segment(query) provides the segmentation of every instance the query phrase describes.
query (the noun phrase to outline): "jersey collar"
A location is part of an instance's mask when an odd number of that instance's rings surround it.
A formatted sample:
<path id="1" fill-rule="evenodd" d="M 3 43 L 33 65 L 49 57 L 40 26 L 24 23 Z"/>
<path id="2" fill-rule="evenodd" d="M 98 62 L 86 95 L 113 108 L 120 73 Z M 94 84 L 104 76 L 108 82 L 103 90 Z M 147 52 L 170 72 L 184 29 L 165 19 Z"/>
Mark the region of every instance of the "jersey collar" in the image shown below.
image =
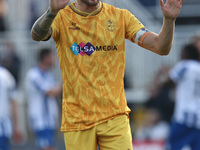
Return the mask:
<path id="1" fill-rule="evenodd" d="M 94 16 L 101 12 L 103 5 L 103 3 L 101 2 L 99 2 L 100 4 L 98 8 L 94 11 L 91 13 L 84 12 L 76 8 L 75 5 L 76 2 L 73 3 L 69 5 L 72 10 L 76 13 L 82 16 L 86 17 L 90 16 Z"/>

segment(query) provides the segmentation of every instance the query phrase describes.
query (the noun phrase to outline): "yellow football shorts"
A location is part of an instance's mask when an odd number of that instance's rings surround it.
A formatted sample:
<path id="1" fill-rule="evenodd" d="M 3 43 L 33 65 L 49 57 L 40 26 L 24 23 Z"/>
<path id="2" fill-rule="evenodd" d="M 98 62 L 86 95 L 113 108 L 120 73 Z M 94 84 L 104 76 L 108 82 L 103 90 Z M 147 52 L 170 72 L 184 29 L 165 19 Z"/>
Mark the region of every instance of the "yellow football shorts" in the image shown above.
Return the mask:
<path id="1" fill-rule="evenodd" d="M 64 132 L 66 150 L 97 150 L 97 144 L 99 148 L 99 150 L 132 150 L 132 137 L 129 123 L 129 119 L 127 115 L 124 114 L 116 117 L 104 123 L 98 125 L 90 129 L 81 131 L 71 132 Z"/>

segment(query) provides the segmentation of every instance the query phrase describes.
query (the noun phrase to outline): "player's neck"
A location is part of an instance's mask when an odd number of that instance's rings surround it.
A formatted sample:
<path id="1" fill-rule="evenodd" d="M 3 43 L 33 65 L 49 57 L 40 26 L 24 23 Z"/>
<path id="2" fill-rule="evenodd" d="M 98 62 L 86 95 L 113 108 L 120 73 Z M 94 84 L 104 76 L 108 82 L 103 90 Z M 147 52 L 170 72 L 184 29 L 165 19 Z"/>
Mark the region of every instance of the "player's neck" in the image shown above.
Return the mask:
<path id="1" fill-rule="evenodd" d="M 100 4 L 99 3 L 95 6 L 89 6 L 79 0 L 77 0 L 76 4 L 75 2 L 75 7 L 81 11 L 88 13 L 92 13 L 94 11 L 99 8 Z"/>

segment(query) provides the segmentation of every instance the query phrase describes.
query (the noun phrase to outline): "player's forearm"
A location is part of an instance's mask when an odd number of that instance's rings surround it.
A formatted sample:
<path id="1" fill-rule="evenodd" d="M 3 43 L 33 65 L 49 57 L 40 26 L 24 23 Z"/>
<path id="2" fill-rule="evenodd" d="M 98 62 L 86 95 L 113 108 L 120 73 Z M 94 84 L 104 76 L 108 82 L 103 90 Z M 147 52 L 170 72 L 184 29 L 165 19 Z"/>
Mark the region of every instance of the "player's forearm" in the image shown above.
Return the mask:
<path id="1" fill-rule="evenodd" d="M 175 26 L 175 20 L 171 19 L 168 19 L 164 18 L 163 25 L 163 26 L 160 33 L 159 34 L 157 38 L 157 44 L 158 54 L 163 55 L 168 55 L 172 47 L 174 34 Z"/>
<path id="2" fill-rule="evenodd" d="M 49 90 L 47 93 L 48 96 L 51 96 L 56 97 L 60 95 L 62 91 L 62 85 L 59 85 L 57 86 L 53 89 Z"/>
<path id="3" fill-rule="evenodd" d="M 16 129 L 18 125 L 18 124 L 17 120 L 18 122 L 17 115 L 17 104 L 15 100 L 12 100 L 11 107 L 12 105 L 12 112 L 13 124 Z"/>
<path id="4" fill-rule="evenodd" d="M 56 17 L 56 14 L 51 14 L 50 9 L 48 9 L 34 24 L 31 31 L 31 35 L 33 40 L 38 41 L 46 40 L 51 34 L 52 30 L 51 32 L 51 26 L 55 17 Z"/>

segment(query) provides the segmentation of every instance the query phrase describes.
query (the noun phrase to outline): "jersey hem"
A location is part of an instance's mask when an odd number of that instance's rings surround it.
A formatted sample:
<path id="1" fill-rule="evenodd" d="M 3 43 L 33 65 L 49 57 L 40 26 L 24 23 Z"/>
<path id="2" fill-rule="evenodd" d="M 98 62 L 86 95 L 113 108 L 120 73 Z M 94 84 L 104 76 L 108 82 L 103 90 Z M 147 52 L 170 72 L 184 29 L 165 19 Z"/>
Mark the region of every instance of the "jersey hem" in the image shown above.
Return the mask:
<path id="1" fill-rule="evenodd" d="M 77 128 L 71 129 L 73 128 L 67 129 L 62 129 L 61 127 L 60 131 L 63 132 L 71 132 L 82 131 L 90 129 L 98 125 L 106 122 L 114 118 L 125 114 L 126 115 L 129 117 L 129 115 L 130 111 L 126 111 L 128 112 L 118 114 L 110 117 L 106 119 L 99 121 L 95 123 L 90 126 L 83 128 Z"/>

